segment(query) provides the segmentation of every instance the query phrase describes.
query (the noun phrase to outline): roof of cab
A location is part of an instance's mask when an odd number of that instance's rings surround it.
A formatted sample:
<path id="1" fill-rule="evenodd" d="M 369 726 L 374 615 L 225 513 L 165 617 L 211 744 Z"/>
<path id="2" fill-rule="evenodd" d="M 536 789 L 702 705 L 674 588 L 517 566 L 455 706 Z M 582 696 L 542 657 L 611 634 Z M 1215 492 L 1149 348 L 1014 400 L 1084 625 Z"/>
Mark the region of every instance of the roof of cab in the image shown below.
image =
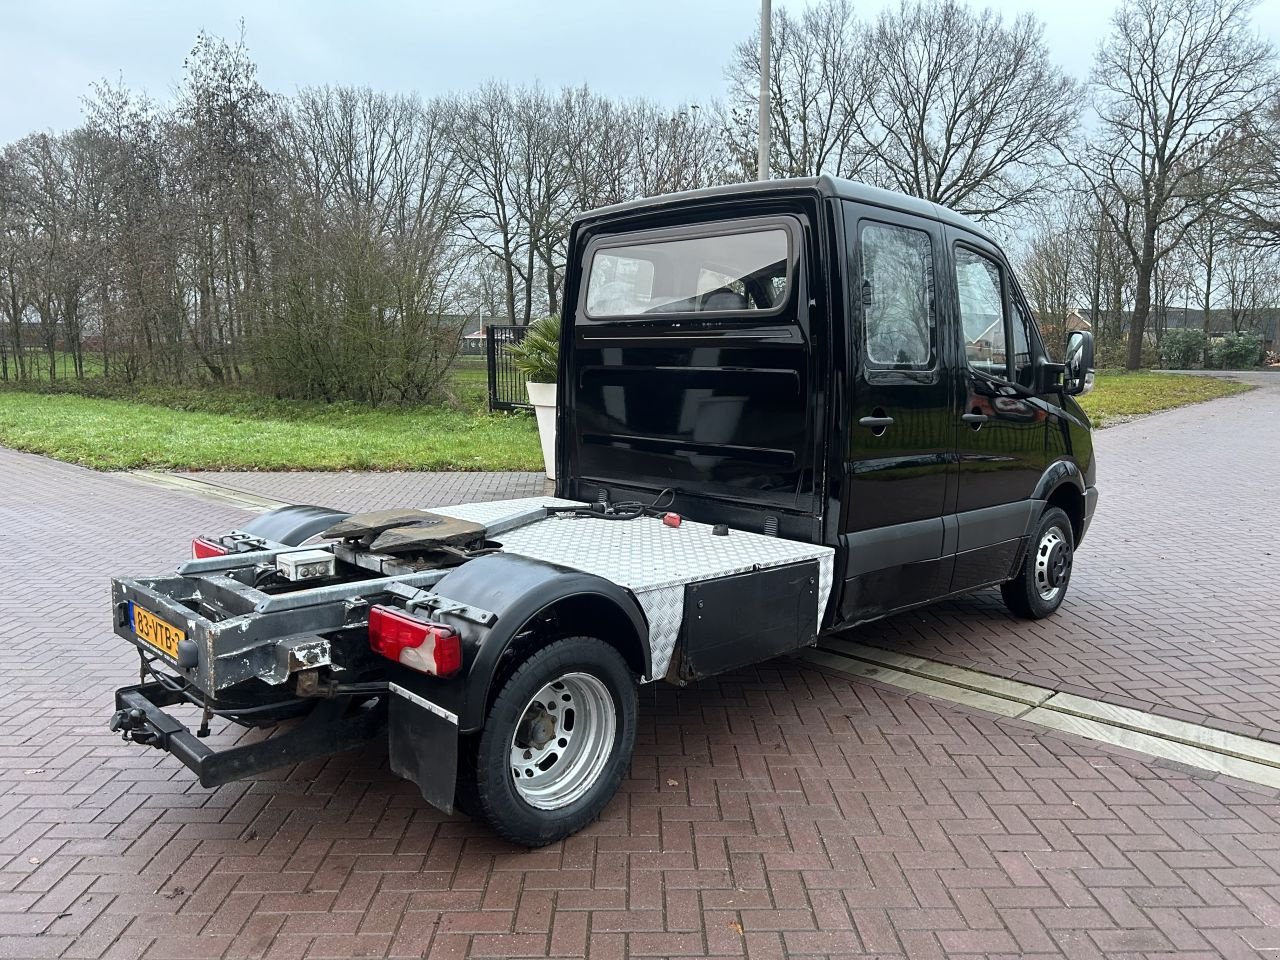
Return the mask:
<path id="1" fill-rule="evenodd" d="M 809 193 L 845 199 L 929 218 L 964 229 L 992 242 L 997 243 L 986 230 L 968 218 L 933 202 L 854 181 L 823 174 L 817 177 L 782 179 L 728 184 L 682 192 L 637 199 L 584 212 L 577 219 L 581 221 L 593 221 L 631 212 L 736 197 L 749 197 L 766 194 Z"/>

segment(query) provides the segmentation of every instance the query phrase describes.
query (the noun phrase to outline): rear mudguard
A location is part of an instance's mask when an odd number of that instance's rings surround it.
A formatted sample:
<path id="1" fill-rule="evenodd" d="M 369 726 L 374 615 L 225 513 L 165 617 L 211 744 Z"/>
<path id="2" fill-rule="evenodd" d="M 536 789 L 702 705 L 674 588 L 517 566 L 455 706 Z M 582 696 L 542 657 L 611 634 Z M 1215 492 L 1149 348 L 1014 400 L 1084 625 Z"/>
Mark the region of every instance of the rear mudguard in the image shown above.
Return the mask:
<path id="1" fill-rule="evenodd" d="M 456 715 L 461 732 L 473 732 L 482 726 L 492 683 L 500 661 L 518 635 L 553 609 L 598 609 L 600 616 L 599 628 L 601 638 L 618 646 L 640 676 L 649 676 L 650 660 L 647 623 L 639 606 L 630 593 L 622 587 L 597 576 L 516 555 L 501 553 L 476 558 L 449 572 L 430 592 L 496 615 L 490 626 L 443 617 L 462 634 L 464 645 L 464 669 L 459 676 L 445 681 L 398 669 L 396 682 Z M 585 633 L 594 632 L 585 624 L 580 629 Z M 624 627 L 624 636 L 616 635 L 617 628 Z"/>
<path id="2" fill-rule="evenodd" d="M 389 758 L 393 771 L 417 784 L 428 802 L 448 812 L 453 809 L 460 734 L 474 733 L 482 727 L 502 659 L 517 638 L 548 615 L 555 614 L 573 627 L 571 632 L 593 634 L 618 647 L 639 677 L 648 676 L 651 664 L 646 620 L 634 598 L 623 588 L 600 577 L 511 554 L 498 553 L 474 559 L 448 573 L 430 591 L 438 596 L 496 615 L 489 626 L 445 615 L 439 617 L 460 631 L 464 644 L 464 669 L 459 676 L 448 679 L 433 678 L 398 666 L 393 668 L 389 716 Z"/>
<path id="3" fill-rule="evenodd" d="M 264 512 L 239 528 L 239 532 L 245 533 L 287 546 L 299 546 L 350 515 L 349 513 L 319 506 L 296 504 Z"/>

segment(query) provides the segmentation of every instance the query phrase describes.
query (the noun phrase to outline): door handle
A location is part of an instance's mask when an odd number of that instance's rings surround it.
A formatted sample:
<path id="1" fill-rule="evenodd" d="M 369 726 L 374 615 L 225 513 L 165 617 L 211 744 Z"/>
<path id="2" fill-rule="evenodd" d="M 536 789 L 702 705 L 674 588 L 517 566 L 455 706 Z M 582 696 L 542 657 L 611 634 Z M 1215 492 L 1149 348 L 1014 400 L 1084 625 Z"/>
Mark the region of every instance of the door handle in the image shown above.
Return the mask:
<path id="1" fill-rule="evenodd" d="M 866 416 L 859 419 L 859 425 L 875 430 L 883 430 L 894 423 L 894 418 L 889 416 Z"/>
<path id="2" fill-rule="evenodd" d="M 975 430 L 979 429 L 981 425 L 987 422 L 989 418 L 988 415 L 976 412 L 963 414 L 961 418 L 963 422 L 967 423 Z"/>

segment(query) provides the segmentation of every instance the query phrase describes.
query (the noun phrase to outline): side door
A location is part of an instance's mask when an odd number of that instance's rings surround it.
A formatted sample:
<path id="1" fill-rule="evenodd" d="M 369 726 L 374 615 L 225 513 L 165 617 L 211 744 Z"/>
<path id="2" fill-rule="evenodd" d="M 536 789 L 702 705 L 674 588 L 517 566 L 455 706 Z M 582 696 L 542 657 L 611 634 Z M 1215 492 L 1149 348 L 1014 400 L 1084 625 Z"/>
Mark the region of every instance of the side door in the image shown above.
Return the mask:
<path id="1" fill-rule="evenodd" d="M 952 561 L 944 546 L 944 520 L 954 473 L 955 424 L 960 413 L 953 372 L 954 338 L 946 336 L 945 261 L 944 232 L 936 222 L 874 207 L 844 203 L 848 285 L 847 306 L 851 396 L 849 404 L 841 537 L 846 570 L 839 615 L 850 624 L 935 598 L 949 589 Z"/>
<path id="2" fill-rule="evenodd" d="M 961 386 L 964 408 L 954 430 L 959 469 L 954 518 L 955 567 L 951 587 L 954 592 L 1007 578 L 1039 505 L 1030 499 L 1047 465 L 1049 404 L 1034 394 L 1040 345 L 1034 324 L 1000 252 L 984 240 L 961 231 L 948 230 L 954 272 L 953 285 L 961 344 Z"/>

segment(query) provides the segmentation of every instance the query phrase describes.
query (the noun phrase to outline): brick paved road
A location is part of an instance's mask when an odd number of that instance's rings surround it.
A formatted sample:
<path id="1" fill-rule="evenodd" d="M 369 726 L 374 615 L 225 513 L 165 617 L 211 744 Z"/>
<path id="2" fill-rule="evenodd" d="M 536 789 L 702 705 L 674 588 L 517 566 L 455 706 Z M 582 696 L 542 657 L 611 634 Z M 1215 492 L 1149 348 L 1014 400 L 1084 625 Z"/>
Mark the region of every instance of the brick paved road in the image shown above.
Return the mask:
<path id="1" fill-rule="evenodd" d="M 1077 558 L 1067 602 L 1055 617 L 1039 623 L 1018 622 L 1006 613 L 993 590 L 863 627 L 855 634 L 860 641 L 972 667 L 1243 733 L 1280 741 L 1280 534 L 1276 526 L 1280 489 L 1280 374 L 1255 374 L 1260 387 L 1249 394 L 1184 408 L 1095 433 L 1100 499 L 1097 517 Z"/>
<path id="2" fill-rule="evenodd" d="M 439 506 L 455 503 L 542 495 L 547 482 L 542 473 L 431 473 L 399 471 L 382 473 L 310 472 L 200 472 L 179 474 L 233 489 L 295 503 L 308 503 L 356 512 L 411 506 Z"/>
<path id="3" fill-rule="evenodd" d="M 0 697 L 0 958 L 77 957 L 749 957 L 950 956 L 1137 957 L 1155 955 L 1261 957 L 1280 949 L 1280 804 L 1273 793 L 1177 768 L 781 662 L 688 689 L 648 688 L 632 774 L 600 823 L 564 843 L 532 854 L 508 848 L 468 822 L 436 814 L 387 771 L 384 749 L 350 754 L 207 792 L 173 761 L 118 742 L 103 729 L 113 687 L 132 679 L 133 658 L 106 630 L 106 574 L 163 570 L 185 553 L 188 531 L 231 527 L 246 515 L 116 477 L 0 450 L 0 676 L 14 693 Z M 1169 625 L 1142 619 L 1148 603 L 1118 583 L 1078 591 L 1077 602 L 1110 603 L 1116 648 Z M 967 616 L 1010 629 L 983 601 L 942 614 L 962 627 Z M 1247 621 L 1227 624 L 1237 635 L 1267 628 Z M 55 577 L 37 582 L 29 572 L 38 563 Z M 1239 605 L 1215 600 L 1229 617 Z"/>
<path id="4" fill-rule="evenodd" d="M 1243 375 L 1261 387 L 1248 395 L 1177 410 L 1096 433 L 1101 501 L 1091 535 L 1080 553 L 1067 603 L 1055 618 L 1037 625 L 1010 618 L 994 590 L 898 617 L 855 631 L 856 639 L 1246 734 L 1280 740 L 1280 535 L 1275 528 L 1280 476 L 1280 372 Z M 540 493 L 539 474 L 420 474 L 231 473 L 194 476 L 264 495 L 355 510 Z"/>

